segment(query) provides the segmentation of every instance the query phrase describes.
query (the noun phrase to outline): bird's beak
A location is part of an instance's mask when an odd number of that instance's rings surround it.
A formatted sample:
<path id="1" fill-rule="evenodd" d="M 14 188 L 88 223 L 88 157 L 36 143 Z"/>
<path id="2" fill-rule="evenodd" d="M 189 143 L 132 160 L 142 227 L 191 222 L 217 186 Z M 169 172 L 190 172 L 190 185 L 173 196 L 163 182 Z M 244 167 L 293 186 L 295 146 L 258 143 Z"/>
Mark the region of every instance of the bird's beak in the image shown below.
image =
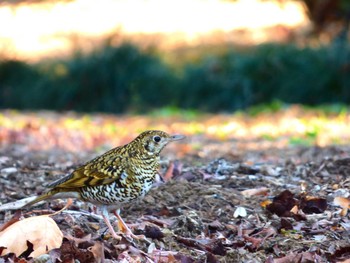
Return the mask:
<path id="1" fill-rule="evenodd" d="M 175 141 L 180 140 L 185 138 L 187 136 L 181 135 L 174 135 L 170 136 L 170 141 Z"/>

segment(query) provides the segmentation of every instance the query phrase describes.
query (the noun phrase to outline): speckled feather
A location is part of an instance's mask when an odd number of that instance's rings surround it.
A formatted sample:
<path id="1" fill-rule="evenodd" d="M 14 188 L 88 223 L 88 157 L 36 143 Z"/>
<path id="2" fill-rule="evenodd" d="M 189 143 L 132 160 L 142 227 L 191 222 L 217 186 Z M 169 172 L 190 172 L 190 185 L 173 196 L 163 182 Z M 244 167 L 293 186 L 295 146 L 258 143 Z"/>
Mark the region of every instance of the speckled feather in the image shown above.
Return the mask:
<path id="1" fill-rule="evenodd" d="M 119 146 L 92 160 L 77 169 L 69 175 L 56 181 L 48 186 L 52 189 L 26 205 L 28 206 L 43 200 L 51 198 L 60 193 L 73 193 L 78 194 L 78 198 L 99 205 L 111 205 L 131 201 L 146 194 L 150 189 L 153 183 L 159 168 L 159 154 L 168 142 L 184 138 L 177 135 L 173 136 L 161 131 L 146 131 L 141 134 L 131 142 L 123 146 Z M 158 138 L 161 141 L 157 142 Z"/>

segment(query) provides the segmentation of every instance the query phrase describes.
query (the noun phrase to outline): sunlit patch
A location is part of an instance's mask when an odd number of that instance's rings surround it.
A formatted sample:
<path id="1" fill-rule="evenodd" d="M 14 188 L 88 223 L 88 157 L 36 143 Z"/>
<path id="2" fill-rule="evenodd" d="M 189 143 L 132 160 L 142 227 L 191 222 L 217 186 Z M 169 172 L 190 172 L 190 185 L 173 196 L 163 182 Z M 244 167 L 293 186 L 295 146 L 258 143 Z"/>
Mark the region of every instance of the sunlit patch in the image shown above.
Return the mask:
<path id="1" fill-rule="evenodd" d="M 16 6 L 0 5 L 0 24 L 4 25 L 0 32 L 1 52 L 9 56 L 23 57 L 27 59 L 34 60 L 50 55 L 60 55 L 72 50 L 78 43 L 84 49 L 89 49 L 93 44 L 92 40 L 98 40 L 111 35 L 141 35 L 140 39 L 147 35 L 166 35 L 166 45 L 175 45 L 180 42 L 187 43 L 202 43 L 205 35 L 212 34 L 208 39 L 214 39 L 218 37 L 223 41 L 230 39 L 240 40 L 232 32 L 236 30 L 246 30 L 253 42 L 258 43 L 282 33 L 290 28 L 295 28 L 307 24 L 307 17 L 301 3 L 297 1 L 283 1 L 283 3 L 257 0 L 225 1 L 213 0 L 209 1 L 199 0 L 181 0 L 177 1 L 165 0 L 139 0 L 135 1 L 119 0 L 104 0 L 103 2 L 91 0 L 76 0 L 76 1 L 44 3 L 40 4 L 23 4 Z M 280 27 L 270 36 L 262 29 Z M 225 34 L 220 36 L 220 32 Z"/>
<path id="2" fill-rule="evenodd" d="M 347 144 L 350 140 L 350 114 L 322 116 L 315 111 L 306 111 L 297 107 L 292 107 L 275 113 L 261 114 L 255 117 L 240 114 L 234 115 L 200 115 L 194 120 L 188 121 L 185 116 L 165 116 L 161 117 L 147 116 L 82 115 L 70 113 L 58 114 L 50 112 L 28 113 L 23 113 L 12 111 L 4 111 L 0 113 L 0 146 L 18 144 L 33 149 L 44 149 L 59 148 L 71 151 L 91 150 L 101 147 L 109 148 L 127 143 L 136 137 L 140 132 L 150 129 L 164 130 L 172 134 L 185 134 L 188 138 L 181 143 L 192 145 L 188 147 L 172 145 L 168 147 L 182 147 L 185 152 L 201 152 L 201 137 L 210 140 L 220 140 L 223 148 L 226 141 L 234 140 L 237 148 L 254 149 L 262 149 L 270 147 L 282 148 L 291 145 L 313 145 L 324 146 L 338 144 Z"/>

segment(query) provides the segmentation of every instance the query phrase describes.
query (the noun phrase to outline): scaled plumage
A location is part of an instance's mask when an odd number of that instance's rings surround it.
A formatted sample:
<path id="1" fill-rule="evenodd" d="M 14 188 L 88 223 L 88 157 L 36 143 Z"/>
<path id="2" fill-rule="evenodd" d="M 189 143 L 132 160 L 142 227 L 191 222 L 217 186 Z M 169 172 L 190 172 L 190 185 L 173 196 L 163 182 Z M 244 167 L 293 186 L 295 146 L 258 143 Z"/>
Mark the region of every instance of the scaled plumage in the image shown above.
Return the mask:
<path id="1" fill-rule="evenodd" d="M 176 135 L 172 136 L 162 131 L 151 130 L 141 133 L 138 137 L 126 145 L 117 147 L 90 161 L 78 168 L 69 175 L 58 180 L 49 185 L 50 190 L 24 206 L 29 206 L 46 199 L 51 199 L 73 197 L 95 204 L 101 208 L 103 218 L 112 234 L 116 238 L 120 238 L 114 231 L 108 219 L 108 210 L 112 210 L 117 217 L 120 230 L 125 232 L 127 236 L 137 238 L 137 236 L 133 235 L 119 215 L 120 204 L 134 200 L 145 195 L 150 189 L 153 183 L 159 168 L 159 155 L 162 150 L 169 142 L 179 140 L 185 137 L 181 135 Z"/>

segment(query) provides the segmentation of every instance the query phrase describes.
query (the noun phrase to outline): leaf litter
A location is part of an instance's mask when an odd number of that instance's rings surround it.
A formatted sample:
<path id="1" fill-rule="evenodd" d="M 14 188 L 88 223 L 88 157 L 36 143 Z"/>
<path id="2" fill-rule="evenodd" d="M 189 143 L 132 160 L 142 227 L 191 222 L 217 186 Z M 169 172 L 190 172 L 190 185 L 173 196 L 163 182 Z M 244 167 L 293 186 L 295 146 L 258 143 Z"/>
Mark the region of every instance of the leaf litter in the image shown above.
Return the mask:
<path id="1" fill-rule="evenodd" d="M 25 241 L 23 252 L 7 253 L 4 247 L 0 247 L 2 262 L 71 262 L 75 260 L 82 262 L 341 262 L 350 258 L 350 223 L 348 215 L 349 202 L 350 168 L 349 146 L 310 147 L 298 146 L 281 148 L 271 147 L 266 149 L 238 148 L 235 140 L 219 141 L 199 135 L 192 135 L 190 151 L 186 144 L 175 146 L 162 155 L 162 168 L 160 173 L 163 177 L 144 199 L 124 206 L 122 210 L 122 216 L 136 234 L 144 234 L 151 243 L 135 240 L 131 242 L 125 239 L 118 241 L 111 238 L 99 215 L 91 205 L 75 200 L 69 208 L 51 217 L 64 235 L 58 248 L 49 249 L 43 254 L 32 259 L 31 251 L 36 246 L 21 234 L 14 234 L 18 241 Z M 0 202 L 4 204 L 45 191 L 46 185 L 98 154 L 92 151 L 72 151 L 65 149 L 34 150 L 15 144 L 0 147 Z M 66 205 L 66 200 L 54 200 L 23 211 L 21 216 L 10 211 L 0 212 L 0 223 L 5 224 L 4 231 L 19 222 L 52 213 L 61 209 Z M 193 141 L 200 142 L 201 147 L 196 151 L 193 147 Z"/>

